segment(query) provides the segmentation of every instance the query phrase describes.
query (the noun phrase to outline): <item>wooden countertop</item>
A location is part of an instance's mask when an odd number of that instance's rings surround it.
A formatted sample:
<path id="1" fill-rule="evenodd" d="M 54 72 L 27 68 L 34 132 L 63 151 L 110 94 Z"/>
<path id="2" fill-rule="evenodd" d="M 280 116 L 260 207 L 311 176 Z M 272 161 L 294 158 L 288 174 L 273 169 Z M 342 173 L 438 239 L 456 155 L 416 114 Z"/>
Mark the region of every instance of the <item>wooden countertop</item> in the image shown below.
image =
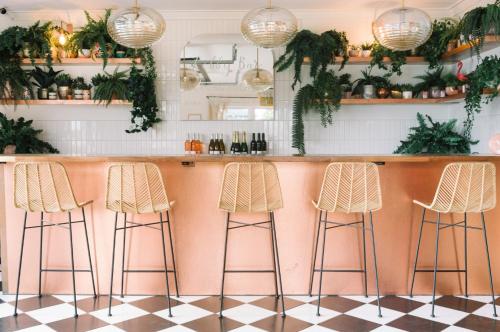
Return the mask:
<path id="1" fill-rule="evenodd" d="M 479 154 L 465 155 L 361 155 L 307 155 L 303 156 L 283 155 L 247 156 L 241 156 L 227 155 L 221 156 L 199 155 L 158 155 L 136 156 L 78 156 L 51 154 L 23 155 L 20 154 L 16 155 L 0 155 L 0 163 L 53 161 L 64 162 L 169 162 L 220 162 L 225 163 L 235 161 L 241 162 L 250 161 L 293 162 L 402 162 L 420 162 L 443 161 L 449 162 L 456 161 L 495 161 L 500 160 L 500 155 Z"/>

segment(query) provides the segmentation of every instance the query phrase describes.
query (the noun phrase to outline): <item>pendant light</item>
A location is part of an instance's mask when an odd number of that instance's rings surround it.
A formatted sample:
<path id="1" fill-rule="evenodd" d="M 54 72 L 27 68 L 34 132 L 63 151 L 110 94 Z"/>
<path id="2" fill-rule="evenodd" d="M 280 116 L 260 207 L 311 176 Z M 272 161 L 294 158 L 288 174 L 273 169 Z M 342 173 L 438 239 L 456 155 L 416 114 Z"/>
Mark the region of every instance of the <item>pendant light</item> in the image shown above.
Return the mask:
<path id="1" fill-rule="evenodd" d="M 403 0 L 401 8 L 393 9 L 383 13 L 372 23 L 372 31 L 375 38 L 381 45 L 392 50 L 403 51 L 412 50 L 426 42 L 432 33 L 432 21 L 428 14 L 421 10 L 415 8 L 405 7 Z"/>
<path id="2" fill-rule="evenodd" d="M 183 66 L 180 70 L 179 74 L 180 80 L 180 84 L 181 90 L 185 91 L 189 91 L 195 89 L 200 83 L 200 79 L 198 74 L 195 70 L 187 68 L 186 67 L 186 63 L 185 48 L 184 46 L 183 57 Z"/>
<path id="3" fill-rule="evenodd" d="M 259 48 L 256 48 L 257 52 L 256 64 L 256 68 L 247 71 L 243 76 L 242 80 L 245 85 L 249 87 L 253 90 L 259 93 L 263 92 L 270 89 L 273 85 L 273 75 L 268 71 L 259 67 Z"/>
<path id="4" fill-rule="evenodd" d="M 255 9 L 246 14 L 241 23 L 241 31 L 244 37 L 251 42 L 263 48 L 274 48 L 282 46 L 288 43 L 293 38 L 297 31 L 298 25 L 296 17 L 287 9 L 272 6 L 271 0 L 269 0 L 267 7 Z"/>
<path id="5" fill-rule="evenodd" d="M 113 40 L 119 44 L 131 48 L 138 49 L 148 47 L 161 38 L 165 30 L 165 21 L 161 14 L 151 8 L 139 7 L 137 0 L 135 0 L 135 6 L 125 9 L 114 14 L 109 20 L 107 26 L 108 31 Z"/>

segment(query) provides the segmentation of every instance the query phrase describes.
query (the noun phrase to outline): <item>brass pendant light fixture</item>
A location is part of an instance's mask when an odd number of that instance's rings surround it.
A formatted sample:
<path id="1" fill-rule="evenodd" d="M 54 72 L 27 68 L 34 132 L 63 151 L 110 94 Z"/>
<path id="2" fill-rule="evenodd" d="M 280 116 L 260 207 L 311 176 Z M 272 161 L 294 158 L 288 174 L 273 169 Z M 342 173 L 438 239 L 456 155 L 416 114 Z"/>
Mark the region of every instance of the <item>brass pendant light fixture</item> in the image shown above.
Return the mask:
<path id="1" fill-rule="evenodd" d="M 253 90 L 260 93 L 270 89 L 273 85 L 273 75 L 267 70 L 260 68 L 259 63 L 259 49 L 257 46 L 256 68 L 248 70 L 243 76 L 242 80 L 245 85 L 249 87 Z"/>

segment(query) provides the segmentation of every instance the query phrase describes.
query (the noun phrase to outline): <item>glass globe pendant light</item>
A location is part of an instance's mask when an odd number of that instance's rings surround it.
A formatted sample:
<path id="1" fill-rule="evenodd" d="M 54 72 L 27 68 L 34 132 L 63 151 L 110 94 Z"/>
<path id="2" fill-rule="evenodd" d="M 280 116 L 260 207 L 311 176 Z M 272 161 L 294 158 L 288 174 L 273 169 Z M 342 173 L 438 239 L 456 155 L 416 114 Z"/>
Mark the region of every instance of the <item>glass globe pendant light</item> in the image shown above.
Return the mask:
<path id="1" fill-rule="evenodd" d="M 183 66 L 180 70 L 179 74 L 180 78 L 180 84 L 181 90 L 185 91 L 189 91 L 195 89 L 200 83 L 200 79 L 198 74 L 195 70 L 187 68 L 186 69 L 186 65 L 185 60 L 186 62 L 185 53 L 185 49 L 184 47 Z"/>
<path id="2" fill-rule="evenodd" d="M 288 43 L 293 38 L 297 31 L 298 25 L 296 17 L 287 9 L 272 6 L 271 0 L 269 0 L 268 7 L 255 9 L 246 14 L 241 23 L 241 31 L 244 37 L 251 42 L 263 48 L 274 48 L 282 46 Z"/>
<path id="3" fill-rule="evenodd" d="M 109 20 L 107 26 L 108 32 L 114 41 L 121 45 L 131 48 L 138 49 L 148 47 L 161 38 L 165 30 L 165 20 L 158 12 L 152 9 L 138 6 L 137 0 L 134 6 L 115 13 Z"/>
<path id="4" fill-rule="evenodd" d="M 243 76 L 242 80 L 245 85 L 249 87 L 253 90 L 259 93 L 263 92 L 270 89 L 273 85 L 273 75 L 268 71 L 264 69 L 259 68 L 259 50 L 257 47 L 257 55 L 256 68 L 248 70 Z"/>
<path id="5" fill-rule="evenodd" d="M 372 24 L 372 31 L 375 38 L 381 45 L 392 50 L 403 51 L 412 50 L 426 42 L 432 33 L 432 21 L 428 14 L 419 9 L 406 7 L 403 0 L 401 8 L 389 10 L 381 14 Z"/>

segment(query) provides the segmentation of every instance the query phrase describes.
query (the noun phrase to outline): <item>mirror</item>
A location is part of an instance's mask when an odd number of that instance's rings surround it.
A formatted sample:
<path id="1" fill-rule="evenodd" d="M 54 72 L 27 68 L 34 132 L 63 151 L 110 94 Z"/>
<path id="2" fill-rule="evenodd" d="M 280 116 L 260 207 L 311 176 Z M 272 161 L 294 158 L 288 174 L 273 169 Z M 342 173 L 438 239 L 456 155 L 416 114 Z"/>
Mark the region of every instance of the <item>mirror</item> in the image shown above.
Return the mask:
<path id="1" fill-rule="evenodd" d="M 179 75 L 179 82 L 181 89 L 181 120 L 272 120 L 274 116 L 274 58 L 271 50 L 256 47 L 248 42 L 239 34 L 203 34 L 189 41 L 181 51 Z"/>

